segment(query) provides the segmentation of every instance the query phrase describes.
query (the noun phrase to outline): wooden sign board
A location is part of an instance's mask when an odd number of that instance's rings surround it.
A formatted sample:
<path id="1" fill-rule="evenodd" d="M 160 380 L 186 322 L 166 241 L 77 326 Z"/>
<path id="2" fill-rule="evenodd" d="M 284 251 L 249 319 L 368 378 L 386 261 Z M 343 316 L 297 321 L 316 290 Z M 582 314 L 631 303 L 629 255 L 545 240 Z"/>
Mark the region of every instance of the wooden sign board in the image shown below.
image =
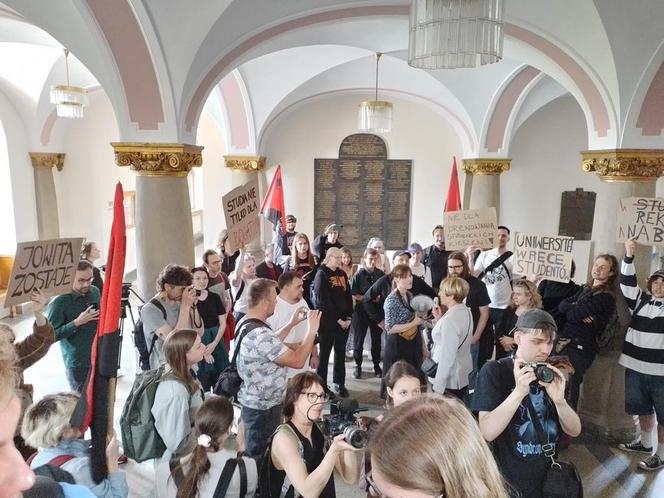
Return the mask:
<path id="1" fill-rule="evenodd" d="M 222 197 L 222 201 L 228 234 L 228 238 L 230 246 L 230 250 L 234 252 L 242 246 L 248 244 L 260 235 L 259 204 L 259 192 L 257 180 L 253 180 L 245 184 L 235 188 Z"/>
<path id="2" fill-rule="evenodd" d="M 470 246 L 476 246 L 483 249 L 493 248 L 497 227 L 496 209 L 492 207 L 486 208 L 448 212 L 444 213 L 444 224 L 445 246 L 446 250 L 458 250 L 463 251 Z"/>
<path id="3" fill-rule="evenodd" d="M 550 235 L 537 235 L 522 233 L 516 233 L 514 239 L 514 251 L 513 270 L 515 274 L 524 276 L 537 275 L 546 279 L 561 282 L 569 282 L 571 270 L 573 245 L 574 239 L 570 237 Z"/>
<path id="4" fill-rule="evenodd" d="M 39 288 L 46 296 L 53 296 L 67 293 L 72 290 L 76 271 L 84 238 L 59 239 L 43 240 L 18 243 L 11 276 L 9 281 L 4 304 L 5 308 L 30 301 L 30 295 L 34 288 Z"/>
<path id="5" fill-rule="evenodd" d="M 623 242 L 634 237 L 640 244 L 653 246 L 664 244 L 664 199 L 660 198 L 647 198 L 631 197 L 622 199 L 619 202 L 618 211 L 617 215 L 618 219 L 616 239 L 619 242 Z"/>

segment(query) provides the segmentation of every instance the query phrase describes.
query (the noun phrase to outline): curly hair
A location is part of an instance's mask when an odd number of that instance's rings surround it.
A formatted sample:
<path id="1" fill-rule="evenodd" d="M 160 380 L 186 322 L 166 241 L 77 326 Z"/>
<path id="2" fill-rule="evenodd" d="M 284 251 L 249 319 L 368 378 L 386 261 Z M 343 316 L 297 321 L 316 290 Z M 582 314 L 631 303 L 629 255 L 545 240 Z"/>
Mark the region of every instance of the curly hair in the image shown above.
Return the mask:
<path id="1" fill-rule="evenodd" d="M 189 286 L 192 284 L 193 278 L 192 274 L 189 269 L 185 266 L 174 264 L 168 264 L 162 269 L 157 278 L 156 283 L 156 290 L 160 292 L 165 290 L 165 283 L 174 286 Z"/>

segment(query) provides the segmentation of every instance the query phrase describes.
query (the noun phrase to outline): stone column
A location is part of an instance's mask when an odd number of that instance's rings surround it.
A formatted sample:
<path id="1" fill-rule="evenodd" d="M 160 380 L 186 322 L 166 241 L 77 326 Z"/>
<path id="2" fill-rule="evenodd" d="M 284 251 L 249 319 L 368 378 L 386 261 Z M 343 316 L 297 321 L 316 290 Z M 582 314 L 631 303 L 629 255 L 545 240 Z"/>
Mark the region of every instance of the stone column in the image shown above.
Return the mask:
<path id="1" fill-rule="evenodd" d="M 655 197 L 656 179 L 664 173 L 664 150 L 645 150 L 620 149 L 582 152 L 583 171 L 596 173 L 600 180 L 611 184 L 610 189 L 600 192 L 597 197 L 593 230 L 594 254 L 612 253 L 620 260 L 624 254 L 624 244 L 616 242 L 618 202 L 621 198 L 634 196 Z M 624 413 L 624 369 L 617 364 L 630 315 L 618 288 L 617 302 L 622 332 L 611 345 L 600 352 L 591 368 L 585 376 L 578 410 L 584 424 L 584 428 L 612 441 L 633 439 L 636 422 Z M 635 262 L 640 284 L 644 286 L 650 272 L 651 246 L 638 246 Z"/>
<path id="2" fill-rule="evenodd" d="M 267 188 L 264 170 L 266 163 L 266 158 L 263 156 L 224 156 L 225 166 L 232 171 L 231 184 L 229 190 L 245 184 L 250 181 L 256 179 L 258 182 L 260 195 L 262 200 Z M 266 242 L 271 242 L 271 238 L 264 240 L 266 231 L 265 220 L 261 215 L 260 219 L 261 229 L 261 239 L 256 239 L 247 246 L 247 251 L 255 256 L 258 262 L 263 261 L 262 246 Z"/>
<path id="3" fill-rule="evenodd" d="M 29 152 L 30 157 L 34 171 L 34 178 L 37 218 L 38 224 L 38 235 L 39 239 L 51 239 L 58 238 L 60 234 L 59 229 L 58 209 L 57 198 L 54 184 L 53 167 L 56 167 L 59 171 L 63 170 L 65 155 L 64 153 L 49 153 Z"/>
<path id="4" fill-rule="evenodd" d="M 500 174 L 510 169 L 511 159 L 471 158 L 469 159 L 463 159 L 463 169 L 466 174 L 466 184 L 464 194 L 464 209 L 472 209 L 488 207 L 495 207 L 498 220 L 500 221 Z"/>
<path id="5" fill-rule="evenodd" d="M 202 152 L 203 147 L 185 144 L 157 143 L 112 143 L 115 153 L 116 164 L 122 167 L 128 166 L 137 173 L 136 184 L 136 252 L 138 287 L 137 291 L 146 300 L 155 295 L 155 281 L 161 269 L 170 262 L 190 266 L 194 264 L 194 249 L 193 230 L 187 176 L 191 168 L 202 165 Z"/>

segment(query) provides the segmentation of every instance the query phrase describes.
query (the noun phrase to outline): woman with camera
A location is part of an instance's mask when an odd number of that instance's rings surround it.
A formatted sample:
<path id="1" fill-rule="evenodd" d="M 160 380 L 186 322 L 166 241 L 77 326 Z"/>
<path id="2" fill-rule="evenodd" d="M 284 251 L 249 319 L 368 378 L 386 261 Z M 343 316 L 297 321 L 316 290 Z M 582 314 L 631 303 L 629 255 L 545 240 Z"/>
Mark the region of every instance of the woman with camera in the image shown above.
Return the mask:
<path id="1" fill-rule="evenodd" d="M 438 497 L 463 498 L 508 498 L 508 493 L 491 452 L 470 412 L 456 399 L 435 394 L 420 397 L 406 402 L 390 411 L 372 438 L 370 444 L 372 471 L 367 477 L 371 495 L 379 497 L 421 498 Z"/>
<path id="2" fill-rule="evenodd" d="M 468 391 L 469 375 L 472 370 L 472 359 L 470 349 L 470 342 L 473 332 L 473 318 L 470 310 L 463 302 L 469 292 L 469 285 L 464 279 L 457 277 L 448 277 L 441 282 L 439 293 L 440 304 L 446 307 L 447 311 L 438 321 L 432 331 L 433 346 L 431 354 L 432 368 L 425 372 L 428 376 L 434 392 L 450 394 L 462 400 Z"/>
<path id="3" fill-rule="evenodd" d="M 269 498 L 280 498 L 286 496 L 293 496 L 293 490 L 300 495 L 307 497 L 336 498 L 333 473 L 335 467 L 344 480 L 349 483 L 357 482 L 358 466 L 357 450 L 344 441 L 343 435 L 338 435 L 332 440 L 328 450 L 324 453 L 325 438 L 315 423 L 321 416 L 326 395 L 325 387 L 321 378 L 313 372 L 305 372 L 297 375 L 289 380 L 284 400 L 283 411 L 286 423 L 279 426 L 272 439 L 270 448 L 263 463 L 261 488 L 267 490 Z"/>

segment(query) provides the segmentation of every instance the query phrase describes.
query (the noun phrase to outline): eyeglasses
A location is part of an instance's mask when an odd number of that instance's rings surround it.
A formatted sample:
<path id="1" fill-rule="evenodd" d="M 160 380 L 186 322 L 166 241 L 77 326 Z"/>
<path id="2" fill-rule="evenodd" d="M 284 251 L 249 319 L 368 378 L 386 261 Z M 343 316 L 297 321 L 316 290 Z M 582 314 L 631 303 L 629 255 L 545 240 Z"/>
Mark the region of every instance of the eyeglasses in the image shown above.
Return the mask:
<path id="1" fill-rule="evenodd" d="M 366 480 L 369 485 L 369 494 L 374 498 L 390 498 L 390 496 L 385 494 L 378 488 L 373 479 L 371 470 L 366 475 Z M 431 498 L 444 498 L 444 493 L 440 493 L 442 494 L 436 496 Z"/>
<path id="2" fill-rule="evenodd" d="M 299 394 L 307 396 L 307 400 L 311 403 L 315 403 L 319 401 L 325 401 L 327 397 L 327 394 L 325 393 L 318 394 L 314 392 L 302 392 Z"/>

